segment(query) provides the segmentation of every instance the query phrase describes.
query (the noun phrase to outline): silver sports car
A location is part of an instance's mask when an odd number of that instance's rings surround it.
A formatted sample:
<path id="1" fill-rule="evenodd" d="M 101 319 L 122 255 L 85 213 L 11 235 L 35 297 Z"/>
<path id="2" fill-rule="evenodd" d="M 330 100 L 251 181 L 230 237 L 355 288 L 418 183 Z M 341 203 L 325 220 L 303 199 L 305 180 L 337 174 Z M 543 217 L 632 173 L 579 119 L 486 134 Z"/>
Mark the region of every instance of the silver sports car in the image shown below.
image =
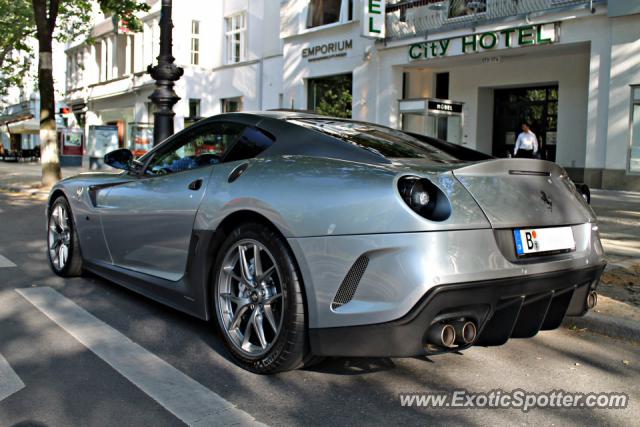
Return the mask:
<path id="1" fill-rule="evenodd" d="M 52 189 L 48 205 L 48 253 L 53 272 L 67 278 L 87 270 L 198 318 L 214 320 L 230 353 L 242 367 L 261 374 L 303 367 L 324 356 L 403 357 L 457 351 L 473 345 L 502 345 L 510 338 L 525 338 L 559 326 L 565 315 L 582 315 L 596 303 L 596 288 L 605 263 L 595 215 L 562 168 L 552 162 L 520 159 L 496 159 L 463 147 L 369 123 L 282 111 L 278 112 L 225 114 L 205 119 L 175 135 L 136 160 L 126 148 L 105 155 L 105 163 L 122 170 L 117 173 L 86 173 L 62 181 Z"/>

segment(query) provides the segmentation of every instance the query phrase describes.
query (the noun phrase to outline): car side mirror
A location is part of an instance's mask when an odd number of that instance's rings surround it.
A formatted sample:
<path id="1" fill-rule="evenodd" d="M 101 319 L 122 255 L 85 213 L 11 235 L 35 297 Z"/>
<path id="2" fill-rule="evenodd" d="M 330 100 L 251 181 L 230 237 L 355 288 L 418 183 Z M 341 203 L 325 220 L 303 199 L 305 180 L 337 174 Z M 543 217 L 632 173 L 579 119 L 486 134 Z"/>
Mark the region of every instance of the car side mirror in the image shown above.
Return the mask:
<path id="1" fill-rule="evenodd" d="M 132 165 L 134 157 L 132 153 L 129 149 L 123 148 L 112 151 L 108 153 L 104 156 L 104 163 L 114 168 L 128 171 L 131 170 Z"/>

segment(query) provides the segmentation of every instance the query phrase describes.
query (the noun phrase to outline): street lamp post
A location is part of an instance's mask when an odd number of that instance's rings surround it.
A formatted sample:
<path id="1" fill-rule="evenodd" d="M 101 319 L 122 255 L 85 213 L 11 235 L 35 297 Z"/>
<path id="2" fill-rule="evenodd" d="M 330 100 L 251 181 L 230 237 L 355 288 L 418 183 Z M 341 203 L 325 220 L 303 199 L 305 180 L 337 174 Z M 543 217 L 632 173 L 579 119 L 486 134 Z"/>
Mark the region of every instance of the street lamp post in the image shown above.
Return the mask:
<path id="1" fill-rule="evenodd" d="M 172 0 L 162 0 L 160 23 L 160 53 L 158 57 L 158 64 L 155 66 L 149 65 L 147 71 L 156 82 L 156 88 L 149 98 L 156 107 L 154 126 L 154 146 L 171 136 L 174 132 L 174 126 L 173 122 L 175 114 L 173 111 L 173 107 L 180 99 L 174 91 L 174 82 L 180 79 L 183 74 L 184 70 L 173 63 L 175 59 L 172 54 L 172 34 L 173 26 L 171 16 L 172 4 Z"/>

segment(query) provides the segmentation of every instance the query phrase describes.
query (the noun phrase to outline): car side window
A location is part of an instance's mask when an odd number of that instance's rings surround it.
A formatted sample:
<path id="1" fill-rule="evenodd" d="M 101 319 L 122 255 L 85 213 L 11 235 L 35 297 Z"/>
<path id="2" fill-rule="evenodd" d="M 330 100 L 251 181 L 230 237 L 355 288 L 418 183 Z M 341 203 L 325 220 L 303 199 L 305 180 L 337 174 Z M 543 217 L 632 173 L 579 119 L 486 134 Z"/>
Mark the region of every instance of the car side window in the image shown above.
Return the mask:
<path id="1" fill-rule="evenodd" d="M 259 129 L 251 127 L 246 127 L 238 139 L 225 158 L 225 162 L 230 161 L 243 160 L 255 157 L 271 146 L 275 141 L 275 137 Z"/>
<path id="2" fill-rule="evenodd" d="M 213 123 L 205 128 L 185 136 L 184 140 L 171 148 L 168 152 L 158 154 L 152 159 L 147 168 L 147 173 L 151 175 L 165 175 L 212 165 L 219 163 L 242 132 L 245 126 L 233 123 Z"/>

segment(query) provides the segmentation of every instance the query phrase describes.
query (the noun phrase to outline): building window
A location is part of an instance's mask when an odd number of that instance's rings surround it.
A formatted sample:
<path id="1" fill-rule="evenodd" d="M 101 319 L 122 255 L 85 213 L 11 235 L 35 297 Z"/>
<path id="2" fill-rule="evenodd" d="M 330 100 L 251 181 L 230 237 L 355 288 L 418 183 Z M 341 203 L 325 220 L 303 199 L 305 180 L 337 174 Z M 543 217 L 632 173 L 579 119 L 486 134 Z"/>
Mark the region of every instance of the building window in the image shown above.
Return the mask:
<path id="1" fill-rule="evenodd" d="M 231 64 L 245 61 L 247 57 L 246 13 L 242 13 L 225 18 L 226 32 L 226 63 Z"/>
<path id="2" fill-rule="evenodd" d="M 188 100 L 189 106 L 189 113 L 188 117 L 185 117 L 184 122 L 185 127 L 188 127 L 200 120 L 201 116 L 201 100 L 192 98 Z"/>
<path id="3" fill-rule="evenodd" d="M 189 99 L 189 117 L 192 118 L 200 118 L 200 99 Z"/>
<path id="4" fill-rule="evenodd" d="M 470 16 L 486 12 L 486 6 L 487 0 L 459 0 L 455 1 L 449 1 L 448 18 L 456 18 Z"/>
<path id="5" fill-rule="evenodd" d="M 630 152 L 629 171 L 632 173 L 640 173 L 640 86 L 632 86 L 632 94 L 633 100 L 631 116 L 631 135 Z"/>
<path id="6" fill-rule="evenodd" d="M 310 79 L 308 81 L 308 109 L 319 114 L 336 117 L 351 118 L 352 114 L 352 74 L 343 74 L 339 75 Z"/>
<path id="7" fill-rule="evenodd" d="M 199 48 L 200 34 L 199 30 L 200 22 L 193 19 L 191 27 L 191 65 L 199 65 L 199 54 L 200 50 Z"/>
<path id="8" fill-rule="evenodd" d="M 307 15 L 306 28 L 312 28 L 342 22 L 348 22 L 353 20 L 353 0 L 309 0 L 307 11 Z"/>
<path id="9" fill-rule="evenodd" d="M 237 97 L 233 98 L 221 99 L 222 107 L 222 112 L 225 113 L 237 112 L 242 111 L 242 98 L 240 97 Z"/>

